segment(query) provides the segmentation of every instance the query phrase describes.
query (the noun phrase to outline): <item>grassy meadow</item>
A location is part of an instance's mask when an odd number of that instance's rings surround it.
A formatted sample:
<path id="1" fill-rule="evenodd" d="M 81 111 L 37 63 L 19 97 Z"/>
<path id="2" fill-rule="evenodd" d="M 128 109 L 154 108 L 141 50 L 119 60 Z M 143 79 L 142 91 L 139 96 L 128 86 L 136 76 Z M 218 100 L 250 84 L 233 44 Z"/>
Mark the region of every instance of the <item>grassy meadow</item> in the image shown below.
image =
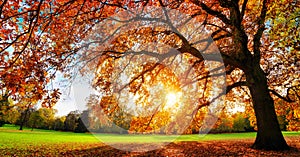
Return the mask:
<path id="1" fill-rule="evenodd" d="M 9 125 L 5 125 L 4 127 L 0 127 L 0 154 L 3 154 L 5 156 L 10 156 L 14 155 L 19 156 L 43 156 L 47 155 L 53 156 L 60 155 L 64 155 L 64 153 L 70 154 L 70 152 L 76 156 L 76 152 L 83 150 L 92 150 L 86 152 L 91 152 L 96 151 L 96 148 L 100 148 L 102 150 L 108 150 L 112 149 L 117 152 L 118 150 L 109 147 L 104 144 L 109 142 L 116 143 L 120 143 L 125 144 L 143 142 L 143 143 L 166 142 L 172 142 L 176 143 L 185 142 L 200 142 L 219 141 L 242 140 L 255 140 L 256 132 L 246 133 L 238 133 L 216 134 L 209 134 L 205 136 L 199 136 L 198 134 L 190 135 L 183 135 L 179 136 L 171 135 L 128 135 L 106 134 L 77 133 L 56 131 L 42 130 L 34 129 L 32 132 L 30 128 L 26 128 L 22 131 L 19 131 L 17 126 Z M 300 137 L 300 132 L 283 132 L 285 137 Z"/>

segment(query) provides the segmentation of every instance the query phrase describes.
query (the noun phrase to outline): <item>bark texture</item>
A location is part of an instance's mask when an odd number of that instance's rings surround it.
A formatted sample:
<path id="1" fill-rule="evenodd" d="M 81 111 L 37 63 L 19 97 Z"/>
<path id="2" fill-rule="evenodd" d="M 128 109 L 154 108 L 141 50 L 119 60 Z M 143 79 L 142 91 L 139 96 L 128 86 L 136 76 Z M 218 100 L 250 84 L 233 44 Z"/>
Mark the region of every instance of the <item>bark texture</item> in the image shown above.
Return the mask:
<path id="1" fill-rule="evenodd" d="M 253 105 L 256 117 L 258 130 L 255 142 L 252 147 L 256 149 L 275 150 L 283 150 L 290 149 L 286 142 L 282 134 L 277 118 L 276 114 L 273 100 L 268 89 L 267 79 L 262 69 L 261 69 L 259 65 L 253 68 L 247 75 L 247 82 L 249 83 L 249 87 L 252 98 Z"/>

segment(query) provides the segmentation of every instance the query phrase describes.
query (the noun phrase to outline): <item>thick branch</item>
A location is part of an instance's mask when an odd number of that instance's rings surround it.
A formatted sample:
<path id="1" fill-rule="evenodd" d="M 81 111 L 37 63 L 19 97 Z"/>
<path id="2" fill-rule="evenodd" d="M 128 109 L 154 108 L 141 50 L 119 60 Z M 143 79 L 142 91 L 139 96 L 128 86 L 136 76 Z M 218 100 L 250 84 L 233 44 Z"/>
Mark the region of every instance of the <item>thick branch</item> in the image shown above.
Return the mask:
<path id="1" fill-rule="evenodd" d="M 241 19 L 240 18 L 241 22 L 245 13 L 246 7 L 246 6 L 248 2 L 248 0 L 244 0 L 242 7 L 241 13 L 241 17 L 240 15 Z"/>
<path id="2" fill-rule="evenodd" d="M 298 94 L 299 92 L 298 93 L 300 86 L 300 85 L 295 85 L 297 86 L 292 86 L 287 89 L 287 95 L 285 97 L 281 95 L 274 90 L 270 89 L 268 90 L 271 92 L 276 96 L 281 99 L 287 102 L 294 102 L 297 100 L 295 99 L 293 100 L 290 96 L 290 91 L 292 91 L 296 98 L 297 97 L 300 101 L 300 95 Z"/>
<path id="3" fill-rule="evenodd" d="M 236 82 L 228 86 L 227 85 L 226 92 L 223 93 L 226 94 L 230 92 L 233 88 L 244 86 L 247 86 L 247 82 L 245 81 L 239 81 L 241 82 Z"/>
<path id="4" fill-rule="evenodd" d="M 267 0 L 264 0 L 263 3 L 263 4 L 260 17 L 258 19 L 258 29 L 255 35 L 254 36 L 253 43 L 254 41 L 254 58 L 255 62 L 259 63 L 260 61 L 260 48 L 259 50 L 261 43 L 261 41 L 260 40 L 262 36 L 264 29 L 265 31 L 265 26 L 264 24 L 266 16 L 267 10 Z"/>
<path id="5" fill-rule="evenodd" d="M 285 97 L 281 95 L 274 90 L 269 89 L 270 92 L 279 98 L 287 102 L 294 102 L 292 99 L 291 100 L 289 96 Z"/>
<path id="6" fill-rule="evenodd" d="M 213 10 L 206 5 L 207 4 L 201 3 L 200 4 L 201 8 L 207 12 L 209 14 L 215 16 L 221 20 L 226 24 L 228 25 L 232 25 L 231 22 L 225 15 L 218 11 Z"/>

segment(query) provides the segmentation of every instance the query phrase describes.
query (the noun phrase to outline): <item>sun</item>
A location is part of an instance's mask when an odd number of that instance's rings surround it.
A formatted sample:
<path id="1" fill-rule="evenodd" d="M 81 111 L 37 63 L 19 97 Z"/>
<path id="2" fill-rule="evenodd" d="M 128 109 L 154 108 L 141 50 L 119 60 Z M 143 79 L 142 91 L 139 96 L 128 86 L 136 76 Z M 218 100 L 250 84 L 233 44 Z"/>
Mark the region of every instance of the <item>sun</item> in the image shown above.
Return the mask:
<path id="1" fill-rule="evenodd" d="M 165 108 L 174 108 L 176 104 L 180 101 L 181 93 L 182 92 L 175 93 L 171 92 L 167 94 L 166 97 L 166 101 Z"/>

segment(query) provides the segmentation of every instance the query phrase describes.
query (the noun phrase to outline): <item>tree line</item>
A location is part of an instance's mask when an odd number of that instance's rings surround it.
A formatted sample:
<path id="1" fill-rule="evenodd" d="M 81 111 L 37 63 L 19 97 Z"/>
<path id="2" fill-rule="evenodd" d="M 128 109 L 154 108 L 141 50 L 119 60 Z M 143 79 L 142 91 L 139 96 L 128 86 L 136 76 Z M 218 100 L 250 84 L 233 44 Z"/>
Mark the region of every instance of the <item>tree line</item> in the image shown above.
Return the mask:
<path id="1" fill-rule="evenodd" d="M 19 125 L 21 130 L 24 127 L 35 129 L 40 129 L 62 131 L 67 131 L 79 133 L 89 132 L 106 133 L 119 133 L 123 134 L 132 133 L 139 133 L 134 130 L 134 117 L 129 120 L 124 120 L 124 119 L 119 112 L 119 116 L 113 116 L 114 119 L 105 117 L 98 117 L 101 119 L 97 121 L 92 117 L 93 111 L 89 109 L 82 111 L 70 111 L 66 116 L 56 116 L 57 110 L 52 108 L 30 108 L 27 110 L 23 110 L 13 107 L 0 121 L 0 126 L 7 124 L 12 124 Z M 217 121 L 209 133 L 222 133 L 245 132 L 250 132 L 257 131 L 255 116 L 247 111 L 233 113 L 224 108 L 224 109 Z M 277 118 L 282 131 L 300 131 L 300 113 L 296 112 L 298 110 L 291 110 L 292 104 L 288 105 L 282 101 L 277 101 L 276 104 Z M 194 121 L 184 132 L 184 134 L 195 134 L 199 133 L 199 128 Z M 176 134 L 176 132 L 167 132 L 166 128 L 162 127 L 158 130 L 154 130 L 148 133 L 165 134 Z"/>
<path id="2" fill-rule="evenodd" d="M 24 126 L 25 127 L 33 129 L 43 129 L 47 130 L 66 131 L 82 133 L 88 131 L 82 120 L 83 118 L 88 116 L 86 110 L 81 112 L 79 111 L 73 111 L 69 112 L 66 116 L 57 116 L 55 115 L 57 111 L 56 109 L 50 108 L 29 108 L 31 109 L 25 111 L 21 111 L 16 108 L 14 108 L 0 120 L 0 126 L 3 126 L 5 124 L 12 124 L 20 126 L 20 130 L 22 130 Z"/>

